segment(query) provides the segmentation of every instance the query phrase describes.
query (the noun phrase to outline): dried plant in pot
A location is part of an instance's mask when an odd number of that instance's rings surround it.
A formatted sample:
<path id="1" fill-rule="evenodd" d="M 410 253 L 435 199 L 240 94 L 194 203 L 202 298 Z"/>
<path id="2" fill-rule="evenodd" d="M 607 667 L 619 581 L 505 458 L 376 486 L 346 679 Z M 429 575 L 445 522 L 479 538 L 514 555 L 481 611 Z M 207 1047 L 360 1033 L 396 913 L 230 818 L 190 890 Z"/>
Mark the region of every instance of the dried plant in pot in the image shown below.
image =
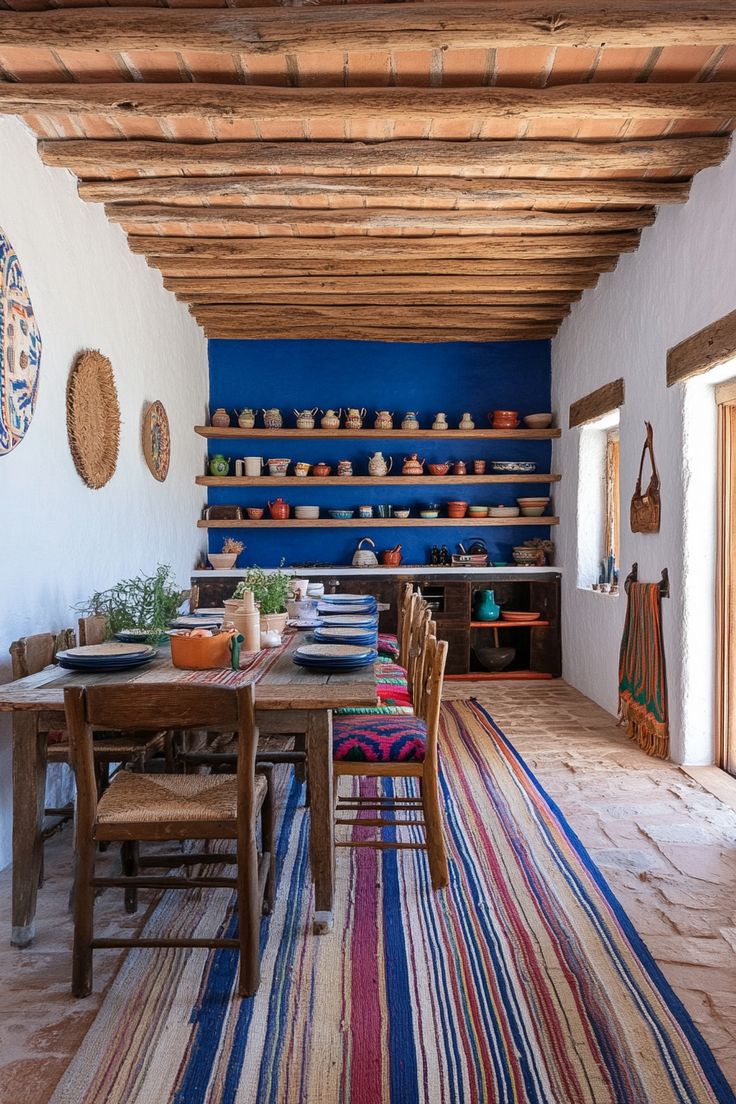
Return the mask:
<path id="1" fill-rule="evenodd" d="M 243 551 L 245 546 L 242 541 L 227 537 L 223 543 L 222 552 L 218 554 L 209 554 L 208 559 L 214 570 L 230 570 L 235 567 L 239 554 Z"/>
<path id="2" fill-rule="evenodd" d="M 244 580 L 235 588 L 233 599 L 240 599 L 247 590 L 252 591 L 261 616 L 261 631 L 275 630 L 281 633 L 285 630 L 288 618 L 287 601 L 291 583 L 291 575 L 281 570 L 283 561 L 279 568 L 268 570 L 255 566 L 249 569 Z"/>

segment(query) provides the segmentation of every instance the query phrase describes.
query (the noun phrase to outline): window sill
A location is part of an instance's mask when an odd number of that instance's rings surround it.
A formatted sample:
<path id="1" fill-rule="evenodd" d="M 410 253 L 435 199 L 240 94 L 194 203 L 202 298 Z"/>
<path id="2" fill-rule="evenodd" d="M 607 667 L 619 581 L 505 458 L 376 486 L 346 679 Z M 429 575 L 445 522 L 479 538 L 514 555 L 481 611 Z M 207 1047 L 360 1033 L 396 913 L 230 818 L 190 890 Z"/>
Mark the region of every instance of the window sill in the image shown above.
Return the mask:
<path id="1" fill-rule="evenodd" d="M 614 593 L 595 590 L 590 586 L 578 586 L 577 588 L 578 592 L 588 593 L 600 597 L 610 599 L 618 599 L 621 594 L 620 590 Z"/>

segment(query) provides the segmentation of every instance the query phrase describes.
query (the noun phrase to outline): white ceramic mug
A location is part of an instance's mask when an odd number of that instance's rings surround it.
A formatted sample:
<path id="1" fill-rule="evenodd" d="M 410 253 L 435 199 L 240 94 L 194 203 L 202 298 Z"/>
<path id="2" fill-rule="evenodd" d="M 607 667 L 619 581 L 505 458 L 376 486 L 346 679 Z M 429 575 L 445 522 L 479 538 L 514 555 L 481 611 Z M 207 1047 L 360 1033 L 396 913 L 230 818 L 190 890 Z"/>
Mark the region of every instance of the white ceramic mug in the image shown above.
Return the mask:
<path id="1" fill-rule="evenodd" d="M 291 590 L 296 600 L 302 599 L 306 596 L 309 585 L 309 579 L 293 578 L 291 581 Z"/>
<path id="2" fill-rule="evenodd" d="M 245 475 L 249 477 L 256 477 L 261 475 L 263 466 L 263 458 L 260 457 L 246 456 L 243 461 L 245 468 Z"/>

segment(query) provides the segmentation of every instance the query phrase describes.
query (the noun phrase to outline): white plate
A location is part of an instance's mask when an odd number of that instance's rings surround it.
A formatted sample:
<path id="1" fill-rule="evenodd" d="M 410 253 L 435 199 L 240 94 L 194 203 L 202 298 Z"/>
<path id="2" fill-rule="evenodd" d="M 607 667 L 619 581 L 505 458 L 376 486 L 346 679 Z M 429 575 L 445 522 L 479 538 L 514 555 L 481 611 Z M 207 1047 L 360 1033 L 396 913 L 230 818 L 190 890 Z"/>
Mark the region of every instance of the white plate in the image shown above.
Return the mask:
<path id="1" fill-rule="evenodd" d="M 114 658 L 140 656 L 155 653 L 156 649 L 149 645 L 143 644 L 116 642 L 109 642 L 93 645 L 80 646 L 65 650 L 63 654 L 72 658 Z"/>

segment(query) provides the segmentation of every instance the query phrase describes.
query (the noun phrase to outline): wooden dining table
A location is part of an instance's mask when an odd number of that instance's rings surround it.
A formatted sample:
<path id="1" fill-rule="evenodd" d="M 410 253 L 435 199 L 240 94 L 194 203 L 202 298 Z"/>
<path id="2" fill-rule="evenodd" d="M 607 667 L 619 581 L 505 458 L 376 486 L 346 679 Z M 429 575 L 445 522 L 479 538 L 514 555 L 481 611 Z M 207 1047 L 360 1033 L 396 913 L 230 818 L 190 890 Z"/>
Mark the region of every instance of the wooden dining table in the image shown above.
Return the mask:
<path id="1" fill-rule="evenodd" d="M 335 866 L 332 746 L 332 711 L 340 707 L 377 705 L 374 665 L 341 674 L 329 674 L 302 668 L 293 663 L 292 653 L 304 637 L 290 631 L 280 647 L 243 657 L 240 670 L 183 670 L 172 665 L 169 647 L 161 648 L 156 658 L 144 666 L 116 672 L 78 672 L 55 665 L 29 676 L 0 686 L 0 712 L 13 712 L 13 806 L 12 943 L 23 948 L 34 940 L 36 903 L 42 856 L 48 732 L 65 728 L 64 687 L 106 684 L 171 683 L 238 686 L 255 681 L 257 723 L 262 734 L 305 734 L 310 826 L 310 862 L 315 894 L 313 926 L 316 935 L 329 931 L 333 923 Z"/>

